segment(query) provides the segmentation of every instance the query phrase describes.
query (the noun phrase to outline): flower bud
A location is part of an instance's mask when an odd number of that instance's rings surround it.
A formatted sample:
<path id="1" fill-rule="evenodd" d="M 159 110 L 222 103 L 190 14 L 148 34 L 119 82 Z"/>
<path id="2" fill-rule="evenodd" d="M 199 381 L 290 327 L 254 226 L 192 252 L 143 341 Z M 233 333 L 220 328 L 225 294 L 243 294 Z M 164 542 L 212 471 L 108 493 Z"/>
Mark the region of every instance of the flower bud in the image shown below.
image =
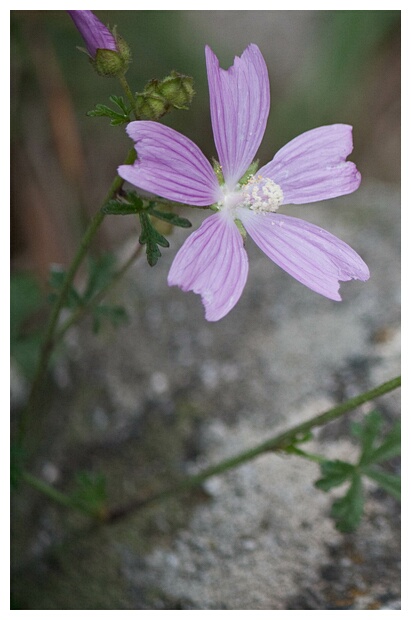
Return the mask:
<path id="1" fill-rule="evenodd" d="M 158 91 L 167 101 L 172 107 L 179 109 L 187 109 L 189 104 L 190 104 L 194 95 L 193 82 L 193 78 L 188 76 L 183 75 L 176 72 L 172 71 L 170 75 L 165 78 L 158 86 Z"/>
<path id="2" fill-rule="evenodd" d="M 126 66 L 131 62 L 132 58 L 131 51 L 127 43 L 121 36 L 117 34 L 115 27 L 114 27 L 113 31 L 115 38 L 117 49 Z"/>
<path id="3" fill-rule="evenodd" d="M 146 91 L 143 93 L 136 95 L 136 107 L 138 112 L 138 116 L 147 118 L 151 120 L 157 120 L 161 117 L 168 111 L 169 107 L 164 99 L 158 95 Z"/>
<path id="4" fill-rule="evenodd" d="M 193 78 L 172 71 L 170 75 L 165 78 L 161 81 L 154 79 L 150 80 L 146 85 L 143 92 L 136 94 L 137 106 L 138 115 L 154 120 L 157 120 L 173 108 L 180 109 L 187 109 L 194 95 L 193 82 Z"/>
<path id="5" fill-rule="evenodd" d="M 131 54 L 127 43 L 119 36 L 115 32 L 111 32 L 107 27 L 103 25 L 91 11 L 68 11 L 69 14 L 84 40 L 90 60 L 99 75 L 107 77 L 113 77 L 124 74 L 131 59 Z"/>
<path id="6" fill-rule="evenodd" d="M 109 49 L 97 49 L 96 54 L 94 59 L 90 59 L 91 63 L 99 75 L 105 77 L 115 77 L 124 73 L 124 65 L 123 61 L 118 53 Z"/>

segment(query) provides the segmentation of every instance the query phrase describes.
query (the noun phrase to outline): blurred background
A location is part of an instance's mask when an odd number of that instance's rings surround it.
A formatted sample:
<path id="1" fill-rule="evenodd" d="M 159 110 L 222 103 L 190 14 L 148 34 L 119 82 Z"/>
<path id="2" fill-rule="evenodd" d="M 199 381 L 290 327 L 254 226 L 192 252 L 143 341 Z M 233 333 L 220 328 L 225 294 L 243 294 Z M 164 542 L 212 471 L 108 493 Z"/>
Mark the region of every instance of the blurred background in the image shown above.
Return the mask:
<path id="1" fill-rule="evenodd" d="M 43 397 L 43 408 L 33 426 L 37 449 L 31 460 L 32 471 L 54 487 L 71 493 L 78 471 L 104 477 L 113 504 L 148 495 L 192 472 L 266 439 L 278 431 L 394 376 L 399 366 L 400 51 L 400 11 L 95 11 L 101 22 L 116 27 L 132 48 L 133 60 L 126 77 L 134 91 L 140 91 L 151 78 L 164 78 L 172 69 L 193 77 L 196 94 L 188 111 L 173 111 L 161 120 L 190 137 L 210 159 L 216 154 L 211 131 L 204 51 L 208 43 L 226 69 L 251 41 L 260 47 L 268 67 L 271 89 L 271 110 L 267 130 L 257 157 L 265 164 L 290 139 L 321 124 L 346 123 L 354 126 L 354 153 L 350 156 L 362 174 L 363 182 L 356 194 L 317 205 L 287 207 L 287 213 L 313 221 L 351 244 L 371 267 L 369 283 L 343 283 L 341 305 L 324 299 L 292 280 L 249 243 L 250 273 L 243 298 L 227 318 L 215 324 L 205 322 L 199 297 L 166 287 L 167 269 L 188 231 L 175 231 L 157 266 L 151 269 L 142 257 L 110 298 L 125 305 L 130 322 L 117 329 L 107 324 L 96 337 L 87 320 L 70 331 L 54 363 Z M 337 534 L 329 518 L 330 499 L 311 487 L 318 474 L 317 466 L 268 455 L 187 497 L 105 528 L 83 531 L 85 525 L 27 488 L 14 495 L 12 526 L 13 607 L 25 609 L 379 609 L 399 603 L 399 505 L 378 489 L 372 491 L 363 525 L 355 534 Z M 90 217 L 96 212 L 131 145 L 123 127 L 110 127 L 108 119 L 86 116 L 99 103 L 109 105 L 109 95 L 123 95 L 117 80 L 98 77 L 81 51 L 83 42 L 66 11 L 11 11 L 12 112 L 11 117 L 11 293 L 12 411 L 15 415 L 25 403 L 47 312 L 49 265 L 69 265 Z M 135 248 L 139 233 L 136 217 L 107 217 L 91 250 L 96 258 L 112 253 L 124 260 Z M 347 422 L 342 422 L 315 437 L 317 450 L 342 459 L 353 457 Z M 399 400 L 393 395 L 378 403 L 387 425 L 399 417 Z M 205 215 L 198 210 L 183 213 L 197 226 Z M 76 284 L 83 285 L 84 269 Z"/>

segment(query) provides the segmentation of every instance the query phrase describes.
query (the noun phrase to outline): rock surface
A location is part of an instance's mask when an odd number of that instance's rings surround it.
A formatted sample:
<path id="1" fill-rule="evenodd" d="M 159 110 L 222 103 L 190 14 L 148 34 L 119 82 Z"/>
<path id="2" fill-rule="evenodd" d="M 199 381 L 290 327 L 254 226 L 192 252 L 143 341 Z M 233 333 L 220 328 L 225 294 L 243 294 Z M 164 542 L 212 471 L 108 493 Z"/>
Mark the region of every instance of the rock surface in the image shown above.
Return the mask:
<path id="1" fill-rule="evenodd" d="M 87 321 L 69 335 L 66 354 L 57 365 L 47 437 L 36 469 L 47 481 L 69 491 L 75 471 L 85 470 L 105 473 L 112 502 L 126 503 L 129 499 L 151 493 L 188 474 L 255 445 L 335 404 L 399 374 L 399 194 L 395 186 L 365 182 L 356 194 L 317 205 L 287 208 L 287 213 L 315 222 L 352 245 L 370 266 L 371 278 L 367 283 L 351 282 L 342 285 L 342 303 L 335 303 L 314 294 L 277 268 L 248 240 L 250 274 L 242 299 L 226 318 L 215 324 L 205 322 L 200 297 L 166 287 L 166 276 L 171 260 L 187 233 L 177 231 L 157 267 L 152 269 L 141 259 L 116 290 L 115 302 L 124 302 L 131 319 L 129 326 L 105 330 L 95 338 Z M 48 609 L 399 609 L 399 506 L 393 499 L 370 484 L 367 490 L 364 519 L 355 534 L 339 534 L 329 516 L 333 496 L 313 488 L 319 476 L 319 466 L 296 457 L 267 454 L 221 476 L 208 479 L 201 491 L 158 505 L 82 536 L 73 535 L 82 524 L 34 494 L 16 500 L 15 539 L 13 557 L 14 597 L 19 608 Z M 308 450 L 334 458 L 355 458 L 357 448 L 349 439 L 347 420 L 342 419 L 316 432 Z M 361 420 L 365 413 L 376 406 L 388 424 L 399 418 L 399 391 L 354 411 L 349 418 Z M 196 211 L 193 222 L 201 221 Z"/>

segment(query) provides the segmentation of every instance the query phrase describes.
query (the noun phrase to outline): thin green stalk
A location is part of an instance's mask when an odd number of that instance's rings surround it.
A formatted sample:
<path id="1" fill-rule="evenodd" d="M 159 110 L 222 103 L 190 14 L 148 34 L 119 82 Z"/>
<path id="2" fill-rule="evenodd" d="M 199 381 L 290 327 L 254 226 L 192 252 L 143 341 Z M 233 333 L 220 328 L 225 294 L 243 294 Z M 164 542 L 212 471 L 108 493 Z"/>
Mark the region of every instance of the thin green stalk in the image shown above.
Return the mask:
<path id="1" fill-rule="evenodd" d="M 126 506 L 111 509 L 106 515 L 106 522 L 113 522 L 147 506 L 174 496 L 201 485 L 204 481 L 213 476 L 218 475 L 245 463 L 267 452 L 282 451 L 294 443 L 299 436 L 303 436 L 313 429 L 324 425 L 346 414 L 361 405 L 398 388 L 401 384 L 401 376 L 397 377 L 330 409 L 325 412 L 282 433 L 256 446 L 212 466 L 193 476 L 187 477 L 175 485 L 161 492 L 154 494 L 143 500 L 137 500 Z"/>
<path id="2" fill-rule="evenodd" d="M 31 387 L 27 405 L 23 411 L 19 422 L 18 435 L 18 442 L 22 443 L 24 438 L 29 417 L 36 406 L 38 396 L 46 374 L 51 356 L 54 346 L 54 336 L 60 313 L 63 307 L 77 271 L 91 243 L 105 216 L 100 210 L 94 217 L 90 223 L 82 240 L 79 248 L 70 266 L 58 296 L 52 308 L 37 367 Z"/>
<path id="3" fill-rule="evenodd" d="M 97 306 L 107 294 L 112 287 L 118 282 L 138 257 L 143 247 L 142 245 L 138 245 L 136 249 L 133 253 L 120 269 L 113 275 L 111 279 L 88 303 L 83 306 L 81 306 L 65 321 L 57 332 L 54 341 L 56 343 L 60 341 L 68 330 L 85 316 L 89 311 Z"/>
<path id="4" fill-rule="evenodd" d="M 323 456 L 307 452 L 293 445 L 286 448 L 285 452 L 288 454 L 298 456 L 319 464 L 324 463 L 327 459 Z"/>
<path id="5" fill-rule="evenodd" d="M 100 519 L 106 523 L 112 523 L 148 506 L 190 490 L 200 485 L 210 477 L 224 473 L 229 470 L 239 466 L 267 452 L 283 451 L 293 444 L 298 437 L 306 434 L 314 428 L 322 426 L 348 413 L 363 404 L 392 391 L 401 385 L 401 377 L 399 376 L 326 411 L 325 412 L 287 430 L 250 449 L 222 461 L 210 467 L 195 475 L 186 478 L 175 485 L 143 500 L 137 500 L 130 503 L 126 506 L 109 509 L 100 515 Z M 22 480 L 55 502 L 77 510 L 81 510 L 78 506 L 74 505 L 70 497 L 55 489 L 46 483 L 24 471 Z"/>
<path id="6" fill-rule="evenodd" d="M 82 505 L 66 494 L 56 489 L 41 479 L 23 470 L 21 476 L 22 481 L 41 493 L 53 502 L 99 520 L 104 519 L 104 511 L 101 515 L 99 512 L 87 507 L 87 505 Z"/>
<path id="7" fill-rule="evenodd" d="M 60 314 L 77 271 L 83 260 L 94 238 L 104 219 L 105 215 L 100 209 L 92 219 L 82 239 L 78 250 L 68 270 L 61 288 L 52 308 L 37 366 L 27 404 L 20 417 L 18 429 L 18 443 L 23 443 L 29 418 L 36 405 L 38 396 L 46 374 L 54 345 L 55 332 Z M 124 181 L 117 174 L 103 202 L 103 204 L 112 199 L 121 187 Z M 126 164 L 132 163 L 135 159 L 135 150 L 131 149 L 125 161 Z"/>
<path id="8" fill-rule="evenodd" d="M 136 108 L 136 103 L 135 98 L 127 81 L 124 75 L 120 75 L 119 80 L 124 91 L 130 103 L 131 103 L 133 112 L 136 119 L 136 120 L 140 120 L 139 119 Z"/>
<path id="9" fill-rule="evenodd" d="M 54 502 L 67 507 L 71 508 L 75 508 L 72 502 L 70 497 L 63 493 L 59 491 L 42 480 L 26 472 L 22 472 L 22 480 L 29 485 L 41 493 L 46 496 Z"/>

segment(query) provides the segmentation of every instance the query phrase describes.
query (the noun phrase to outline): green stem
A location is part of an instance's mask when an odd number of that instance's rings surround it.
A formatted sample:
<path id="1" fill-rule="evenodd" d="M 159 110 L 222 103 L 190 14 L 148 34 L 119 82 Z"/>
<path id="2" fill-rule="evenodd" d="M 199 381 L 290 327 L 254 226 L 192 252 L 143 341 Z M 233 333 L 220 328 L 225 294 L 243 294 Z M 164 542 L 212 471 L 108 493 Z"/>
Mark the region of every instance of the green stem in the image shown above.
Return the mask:
<path id="1" fill-rule="evenodd" d="M 307 452 L 301 449 L 294 445 L 291 445 L 284 451 L 288 454 L 299 456 L 306 459 L 316 463 L 320 464 L 328 460 L 323 456 Z"/>
<path id="2" fill-rule="evenodd" d="M 57 332 L 54 341 L 55 343 L 59 342 L 70 328 L 84 317 L 84 315 L 97 306 L 107 294 L 112 287 L 118 282 L 135 261 L 141 252 L 143 247 L 142 245 L 138 245 L 136 249 L 130 257 L 118 271 L 113 275 L 111 280 L 85 305 L 80 307 L 65 321 Z"/>
<path id="3" fill-rule="evenodd" d="M 56 489 L 41 479 L 25 471 L 22 471 L 22 481 L 38 491 L 43 495 L 47 497 L 53 502 L 94 518 L 98 521 L 106 519 L 104 509 L 100 512 L 87 507 L 87 505 L 82 505 L 78 503 L 70 496 Z"/>
<path id="4" fill-rule="evenodd" d="M 190 490 L 200 485 L 209 478 L 239 466 L 267 452 L 284 451 L 300 436 L 305 434 L 314 428 L 322 426 L 340 417 L 361 405 L 398 388 L 401 384 L 401 377 L 397 377 L 330 409 L 300 424 L 252 448 L 214 465 L 193 476 L 187 477 L 175 485 L 161 492 L 152 495 L 145 499 L 132 502 L 126 506 L 114 508 L 98 516 L 106 523 L 111 523 L 127 516 L 131 513 L 142 509 L 148 506 Z M 74 505 L 69 496 L 63 494 L 39 479 L 23 471 L 23 480 L 28 484 L 57 503 L 77 510 L 81 510 L 78 506 Z"/>
<path id="5" fill-rule="evenodd" d="M 346 414 L 361 405 L 385 394 L 401 386 L 401 377 L 399 376 L 391 380 L 346 401 L 309 420 L 298 425 L 252 448 L 214 465 L 193 476 L 188 477 L 168 489 L 152 495 L 145 499 L 135 501 L 126 506 L 111 509 L 106 516 L 106 522 L 112 522 L 124 517 L 130 513 L 189 490 L 198 486 L 211 477 L 225 472 L 268 452 L 285 450 L 289 446 L 300 436 L 305 434 L 314 428 L 322 426 Z"/>
<path id="6" fill-rule="evenodd" d="M 41 493 L 46 496 L 54 502 L 59 504 L 70 508 L 74 508 L 73 504 L 70 497 L 56 489 L 40 479 L 26 472 L 22 472 L 22 477 L 23 481 Z"/>
<path id="7" fill-rule="evenodd" d="M 119 80 L 124 91 L 132 107 L 133 112 L 136 119 L 136 120 L 140 120 L 139 119 L 136 108 L 136 103 L 135 98 L 127 81 L 124 75 L 120 75 Z"/>
<path id="8" fill-rule="evenodd" d="M 36 406 L 38 396 L 46 374 L 53 349 L 55 341 L 55 332 L 60 314 L 77 271 L 83 260 L 94 238 L 104 219 L 105 215 L 100 209 L 91 221 L 80 243 L 80 246 L 66 274 L 62 287 L 56 300 L 52 308 L 32 385 L 27 404 L 20 417 L 18 428 L 18 443 L 23 444 L 29 418 Z M 102 204 L 104 204 L 114 197 L 124 182 L 122 178 L 117 175 L 114 180 Z M 135 150 L 131 149 L 125 161 L 126 164 L 132 163 L 135 159 Z"/>

